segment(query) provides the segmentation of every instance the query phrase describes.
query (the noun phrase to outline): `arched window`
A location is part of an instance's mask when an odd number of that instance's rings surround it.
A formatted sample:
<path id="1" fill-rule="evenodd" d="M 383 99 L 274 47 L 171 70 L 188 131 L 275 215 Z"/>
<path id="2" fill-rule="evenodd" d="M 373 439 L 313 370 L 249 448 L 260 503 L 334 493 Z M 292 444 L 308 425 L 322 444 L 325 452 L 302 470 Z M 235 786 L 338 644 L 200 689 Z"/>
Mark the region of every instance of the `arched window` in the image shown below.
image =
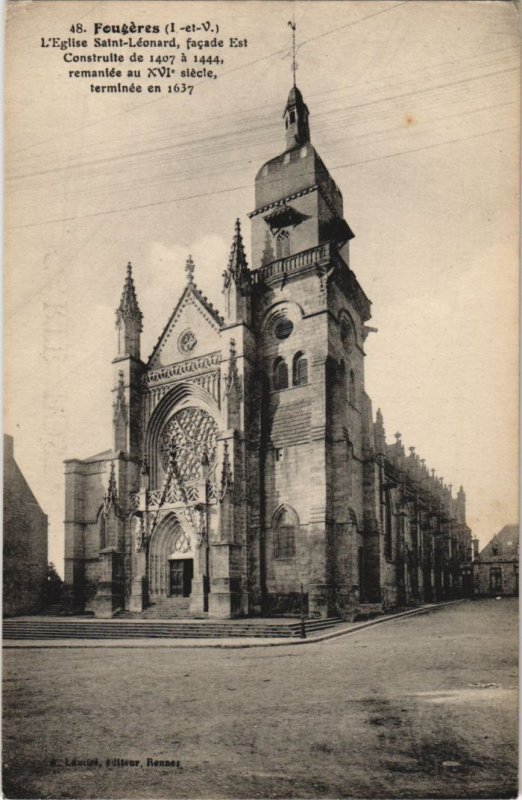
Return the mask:
<path id="1" fill-rule="evenodd" d="M 349 400 L 352 405 L 356 405 L 356 388 L 355 375 L 353 370 L 350 370 L 349 389 Z"/>
<path id="2" fill-rule="evenodd" d="M 294 124 L 296 118 L 294 110 L 290 111 L 289 120 L 290 120 L 290 124 Z"/>
<path id="3" fill-rule="evenodd" d="M 385 556 L 388 560 L 392 560 L 392 549 L 393 527 L 392 501 L 390 492 L 387 488 L 384 492 L 384 501 L 385 507 L 384 512 L 384 540 Z"/>
<path id="4" fill-rule="evenodd" d="M 278 233 L 276 240 L 276 259 L 284 258 L 290 255 L 290 237 L 288 231 L 283 230 Z"/>
<path id="5" fill-rule="evenodd" d="M 282 357 L 278 357 L 275 361 L 273 367 L 273 389 L 277 390 L 288 389 L 288 369 L 286 363 Z"/>
<path id="6" fill-rule="evenodd" d="M 296 554 L 296 537 L 299 526 L 299 520 L 295 511 L 289 506 L 284 505 L 278 510 L 274 516 L 272 525 L 273 531 L 273 551 L 274 559 L 294 558 Z"/>
<path id="7" fill-rule="evenodd" d="M 349 354 L 352 350 L 355 339 L 355 336 L 353 328 L 350 322 L 346 316 L 343 316 L 341 320 L 340 327 L 341 341 Z"/>
<path id="8" fill-rule="evenodd" d="M 307 359 L 302 352 L 298 352 L 294 357 L 293 362 L 293 386 L 300 386 L 308 383 L 308 364 Z"/>

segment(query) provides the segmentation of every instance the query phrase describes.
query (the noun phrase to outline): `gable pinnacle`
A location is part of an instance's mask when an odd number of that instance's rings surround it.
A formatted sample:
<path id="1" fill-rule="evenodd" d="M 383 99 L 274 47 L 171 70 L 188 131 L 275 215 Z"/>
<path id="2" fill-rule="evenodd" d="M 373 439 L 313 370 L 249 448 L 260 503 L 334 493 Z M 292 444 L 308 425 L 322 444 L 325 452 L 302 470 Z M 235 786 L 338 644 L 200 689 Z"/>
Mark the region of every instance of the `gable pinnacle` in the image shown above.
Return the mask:
<path id="1" fill-rule="evenodd" d="M 247 261 L 243 243 L 243 238 L 241 232 L 240 218 L 236 218 L 234 233 L 228 264 L 228 272 L 231 273 L 236 281 L 241 280 L 248 269 Z"/>
<path id="2" fill-rule="evenodd" d="M 221 479 L 221 499 L 223 499 L 227 491 L 232 489 L 233 485 L 233 478 L 229 456 L 228 441 L 224 441 L 222 470 Z"/>
<path id="3" fill-rule="evenodd" d="M 125 398 L 124 372 L 120 369 L 117 391 L 113 406 L 113 421 L 116 423 L 120 414 L 126 422 L 127 420 L 127 406 Z"/>
<path id="4" fill-rule="evenodd" d="M 132 274 L 132 265 L 129 260 L 127 267 L 127 272 L 121 297 L 119 306 L 116 312 L 116 324 L 118 324 L 123 320 L 132 320 L 138 323 L 140 332 L 142 328 L 143 315 L 138 304 L 135 287 Z"/>
<path id="5" fill-rule="evenodd" d="M 104 498 L 104 512 L 106 516 L 113 507 L 117 514 L 118 508 L 118 499 L 117 486 L 115 472 L 115 465 L 113 460 L 110 466 L 109 478 L 106 492 Z"/>

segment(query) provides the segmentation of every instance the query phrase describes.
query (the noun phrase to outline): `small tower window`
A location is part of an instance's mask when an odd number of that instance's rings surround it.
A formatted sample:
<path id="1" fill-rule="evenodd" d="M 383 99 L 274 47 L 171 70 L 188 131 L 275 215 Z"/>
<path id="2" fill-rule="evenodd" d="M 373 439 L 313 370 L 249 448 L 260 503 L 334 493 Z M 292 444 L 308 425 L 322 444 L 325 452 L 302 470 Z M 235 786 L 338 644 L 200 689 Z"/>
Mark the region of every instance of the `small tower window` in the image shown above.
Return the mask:
<path id="1" fill-rule="evenodd" d="M 354 332 L 348 320 L 344 316 L 340 325 L 340 333 L 342 342 L 348 353 L 351 352 L 353 346 L 354 340 Z"/>
<path id="2" fill-rule="evenodd" d="M 307 359 L 302 352 L 298 352 L 294 357 L 293 364 L 293 386 L 300 386 L 308 383 L 308 364 Z"/>
<path id="3" fill-rule="evenodd" d="M 289 120 L 290 124 L 294 124 L 296 120 L 296 118 L 295 111 L 291 110 L 289 116 Z"/>
<path id="4" fill-rule="evenodd" d="M 288 389 L 288 368 L 286 363 L 282 357 L 280 357 L 275 360 L 273 368 L 273 389 L 277 390 Z"/>
<path id="5" fill-rule="evenodd" d="M 288 231 L 284 230 L 279 232 L 276 238 L 276 259 L 288 257 L 290 254 L 290 239 Z"/>
<path id="6" fill-rule="evenodd" d="M 290 506 L 282 506 L 276 514 L 274 518 L 273 525 L 274 536 L 273 541 L 273 551 L 274 559 L 294 558 L 296 554 L 296 535 L 299 525 L 299 521 L 296 512 Z"/>

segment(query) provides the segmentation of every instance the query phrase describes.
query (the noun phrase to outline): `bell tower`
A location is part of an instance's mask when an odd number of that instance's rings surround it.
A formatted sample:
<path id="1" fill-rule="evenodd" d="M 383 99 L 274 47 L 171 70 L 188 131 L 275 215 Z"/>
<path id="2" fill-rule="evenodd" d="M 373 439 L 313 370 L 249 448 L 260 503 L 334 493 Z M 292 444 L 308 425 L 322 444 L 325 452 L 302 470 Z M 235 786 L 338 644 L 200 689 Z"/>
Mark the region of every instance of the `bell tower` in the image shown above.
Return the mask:
<path id="1" fill-rule="evenodd" d="M 362 485 L 363 441 L 368 406 L 364 388 L 364 353 L 365 323 L 370 317 L 370 303 L 349 266 L 347 245 L 354 235 L 344 217 L 342 193 L 311 142 L 308 108 L 295 81 L 295 52 L 294 48 L 294 82 L 283 111 L 285 150 L 262 166 L 256 176 L 255 191 L 256 208 L 250 215 L 252 226 L 252 273 L 254 328 L 258 331 L 258 361 L 263 379 L 259 471 L 261 483 L 259 578 L 264 611 L 295 610 L 302 584 L 310 616 L 350 615 L 361 597 L 363 550 L 363 497 L 357 487 Z"/>

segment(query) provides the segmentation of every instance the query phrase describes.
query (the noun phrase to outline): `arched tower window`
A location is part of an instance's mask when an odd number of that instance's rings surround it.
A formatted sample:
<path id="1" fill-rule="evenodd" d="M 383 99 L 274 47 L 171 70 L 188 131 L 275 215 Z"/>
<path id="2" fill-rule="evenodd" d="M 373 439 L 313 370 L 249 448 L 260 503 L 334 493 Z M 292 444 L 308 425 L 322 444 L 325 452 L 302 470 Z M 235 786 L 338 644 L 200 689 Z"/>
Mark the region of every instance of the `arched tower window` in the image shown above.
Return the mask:
<path id="1" fill-rule="evenodd" d="M 348 353 L 352 351 L 355 340 L 355 336 L 353 328 L 350 322 L 346 316 L 343 316 L 341 320 L 340 326 L 340 330 L 341 340 Z"/>
<path id="2" fill-rule="evenodd" d="M 276 259 L 284 258 L 290 255 L 290 239 L 289 232 L 285 230 L 281 230 L 277 235 L 276 240 Z"/>
<path id="3" fill-rule="evenodd" d="M 385 556 L 388 560 L 392 560 L 392 548 L 393 526 L 393 522 L 392 503 L 390 491 L 387 488 L 384 493 L 384 542 Z"/>
<path id="4" fill-rule="evenodd" d="M 272 525 L 273 529 L 273 553 L 274 559 L 279 559 L 294 558 L 296 554 L 296 537 L 299 526 L 299 519 L 294 509 L 289 506 L 284 505 L 275 513 Z"/>
<path id="5" fill-rule="evenodd" d="M 273 367 L 273 389 L 277 390 L 288 389 L 288 368 L 286 363 L 282 357 L 278 357 L 275 361 Z"/>
<path id="6" fill-rule="evenodd" d="M 356 384 L 354 371 L 350 369 L 349 388 L 349 400 L 352 405 L 356 405 Z"/>
<path id="7" fill-rule="evenodd" d="M 308 383 L 308 360 L 302 352 L 298 352 L 294 357 L 293 362 L 293 386 L 300 386 Z"/>

